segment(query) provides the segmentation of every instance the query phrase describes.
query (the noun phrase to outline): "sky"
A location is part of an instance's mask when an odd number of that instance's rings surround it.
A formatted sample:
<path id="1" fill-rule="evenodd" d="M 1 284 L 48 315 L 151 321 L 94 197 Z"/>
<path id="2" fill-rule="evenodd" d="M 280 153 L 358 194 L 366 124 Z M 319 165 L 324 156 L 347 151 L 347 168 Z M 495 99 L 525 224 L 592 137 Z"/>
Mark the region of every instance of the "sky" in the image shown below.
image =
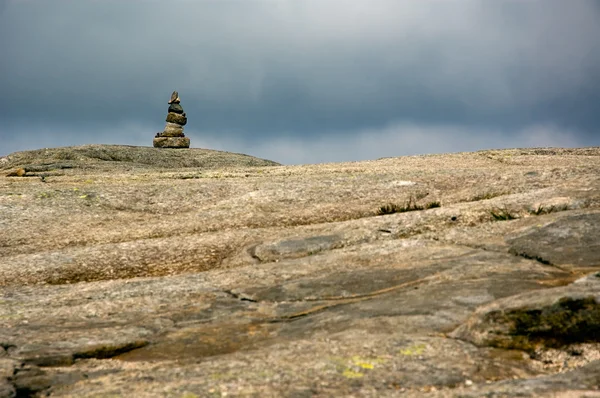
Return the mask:
<path id="1" fill-rule="evenodd" d="M 151 146 L 154 135 L 163 130 L 171 91 L 178 90 L 189 121 L 184 130 L 193 147 L 244 153 L 289 164 L 368 160 L 384 157 L 522 147 L 579 147 L 600 145 L 600 0 L 588 0 L 169 0 L 0 0 L 0 156 L 22 150 L 96 143 Z"/>

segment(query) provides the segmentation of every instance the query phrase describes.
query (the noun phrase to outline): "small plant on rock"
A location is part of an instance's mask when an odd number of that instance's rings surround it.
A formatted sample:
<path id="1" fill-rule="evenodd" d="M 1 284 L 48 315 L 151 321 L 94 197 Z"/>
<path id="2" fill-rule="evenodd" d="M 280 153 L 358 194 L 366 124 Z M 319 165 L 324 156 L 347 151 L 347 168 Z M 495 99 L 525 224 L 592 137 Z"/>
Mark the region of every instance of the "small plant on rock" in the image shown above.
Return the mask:
<path id="1" fill-rule="evenodd" d="M 540 205 L 536 208 L 529 210 L 529 214 L 537 216 L 550 213 L 564 211 L 568 210 L 568 205 L 564 204 L 556 206 L 552 205 L 548 207 L 541 205 Z"/>
<path id="2" fill-rule="evenodd" d="M 502 196 L 508 194 L 507 192 L 484 192 L 486 193 L 481 193 L 473 196 L 466 200 L 468 202 L 487 200 L 491 199 L 495 197 Z"/>
<path id="3" fill-rule="evenodd" d="M 425 209 L 437 208 L 441 207 L 441 203 L 438 201 L 434 201 L 430 202 L 425 205 Z"/>
<path id="4" fill-rule="evenodd" d="M 417 204 L 415 199 L 411 196 L 404 205 L 399 205 L 394 203 L 390 203 L 383 206 L 378 209 L 377 215 L 384 215 L 396 213 L 401 213 L 405 212 L 422 210 L 425 208 Z"/>
<path id="5" fill-rule="evenodd" d="M 188 174 L 186 175 L 180 175 L 175 177 L 175 178 L 180 179 L 186 180 L 187 179 L 199 179 L 204 177 L 200 174 Z"/>
<path id="6" fill-rule="evenodd" d="M 506 208 L 506 206 L 503 208 L 494 208 L 489 211 L 491 215 L 495 221 L 504 221 L 517 219 L 519 218 L 517 214 L 512 212 Z"/>

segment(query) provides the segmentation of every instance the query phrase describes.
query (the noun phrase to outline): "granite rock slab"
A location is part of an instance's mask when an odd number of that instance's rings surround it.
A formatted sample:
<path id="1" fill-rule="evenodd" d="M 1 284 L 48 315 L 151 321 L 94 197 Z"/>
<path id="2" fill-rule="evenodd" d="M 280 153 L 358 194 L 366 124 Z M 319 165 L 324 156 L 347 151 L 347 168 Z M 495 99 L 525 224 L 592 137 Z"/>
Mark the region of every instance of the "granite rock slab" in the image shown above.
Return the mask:
<path id="1" fill-rule="evenodd" d="M 57 396 L 61 397 L 134 396 L 378 397 L 593 396 L 599 395 L 600 340 L 600 260 L 597 248 L 600 207 L 600 148 L 540 148 L 389 158 L 365 162 L 286 166 L 244 155 L 197 149 L 184 151 L 103 146 L 46 149 L 11 155 L 0 162 L 0 396 Z M 39 178 L 6 176 L 11 169 L 70 164 L 42 182 Z M 379 209 L 391 203 L 399 210 L 409 202 L 424 209 L 381 215 Z M 498 214 L 510 214 L 510 219 L 498 220 Z"/>

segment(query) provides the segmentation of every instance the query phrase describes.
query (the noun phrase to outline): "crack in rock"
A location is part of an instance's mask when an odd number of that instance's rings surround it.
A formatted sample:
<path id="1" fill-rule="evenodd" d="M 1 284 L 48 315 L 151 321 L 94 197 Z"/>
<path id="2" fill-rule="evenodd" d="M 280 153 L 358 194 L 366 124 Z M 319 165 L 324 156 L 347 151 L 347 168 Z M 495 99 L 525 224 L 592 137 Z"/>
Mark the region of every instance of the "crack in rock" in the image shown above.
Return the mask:
<path id="1" fill-rule="evenodd" d="M 222 291 L 235 299 L 242 301 L 246 301 L 256 303 L 260 302 L 258 301 L 246 296 L 241 293 L 237 293 L 231 290 L 224 290 Z"/>
<path id="2" fill-rule="evenodd" d="M 101 344 L 93 346 L 83 347 L 73 352 L 58 352 L 54 353 L 50 352 L 43 352 L 37 355 L 24 356 L 23 360 L 25 364 L 43 367 L 66 366 L 71 366 L 78 359 L 109 359 L 125 353 L 148 345 L 151 342 L 147 340 L 136 340 L 131 342 L 112 344 Z"/>

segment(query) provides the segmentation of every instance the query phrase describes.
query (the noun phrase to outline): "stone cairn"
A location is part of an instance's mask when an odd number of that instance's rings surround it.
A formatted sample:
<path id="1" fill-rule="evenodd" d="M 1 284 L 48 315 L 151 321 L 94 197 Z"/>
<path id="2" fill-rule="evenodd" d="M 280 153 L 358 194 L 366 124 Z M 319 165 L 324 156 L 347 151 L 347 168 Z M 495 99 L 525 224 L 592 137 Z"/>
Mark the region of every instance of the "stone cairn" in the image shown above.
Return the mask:
<path id="1" fill-rule="evenodd" d="M 183 134 L 183 127 L 187 122 L 186 114 L 180 104 L 180 99 L 177 91 L 174 91 L 169 102 L 168 114 L 166 120 L 166 125 L 164 131 L 161 133 L 157 133 L 153 141 L 153 146 L 159 148 L 189 148 L 190 144 L 190 139 Z"/>

